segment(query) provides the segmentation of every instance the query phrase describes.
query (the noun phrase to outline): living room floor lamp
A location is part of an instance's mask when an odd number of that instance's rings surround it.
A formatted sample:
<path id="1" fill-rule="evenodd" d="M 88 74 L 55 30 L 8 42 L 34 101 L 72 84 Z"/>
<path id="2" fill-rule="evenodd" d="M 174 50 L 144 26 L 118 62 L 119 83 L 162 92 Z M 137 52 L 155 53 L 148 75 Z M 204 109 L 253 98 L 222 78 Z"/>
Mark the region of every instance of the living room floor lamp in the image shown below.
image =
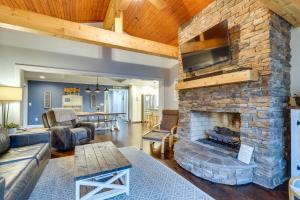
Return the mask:
<path id="1" fill-rule="evenodd" d="M 4 86 L 0 86 L 0 101 L 2 109 L 2 128 L 4 128 L 6 127 L 8 123 L 9 111 L 9 104 L 13 102 L 18 102 L 22 101 L 22 88 L 20 87 L 14 87 Z"/>

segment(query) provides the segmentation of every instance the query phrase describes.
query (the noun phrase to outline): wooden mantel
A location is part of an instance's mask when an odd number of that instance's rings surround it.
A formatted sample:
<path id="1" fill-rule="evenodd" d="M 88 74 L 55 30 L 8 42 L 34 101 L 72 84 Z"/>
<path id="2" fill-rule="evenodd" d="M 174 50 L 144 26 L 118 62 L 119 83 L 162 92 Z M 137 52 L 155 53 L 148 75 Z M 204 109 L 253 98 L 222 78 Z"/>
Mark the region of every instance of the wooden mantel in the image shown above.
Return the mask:
<path id="1" fill-rule="evenodd" d="M 56 18 L 24 10 L 11 8 L 6 6 L 0 5 L 0 27 L 21 31 L 52 36 L 62 38 L 93 44 L 112 48 L 116 48 L 126 50 L 148 54 L 177 59 L 178 55 L 178 47 L 173 46 L 124 34 L 111 31 L 78 23 Z"/>
<path id="2" fill-rule="evenodd" d="M 191 89 L 195 88 L 208 87 L 221 85 L 237 83 L 253 81 L 257 81 L 259 78 L 259 74 L 257 70 L 252 70 L 248 69 L 250 70 L 246 70 L 235 72 L 220 75 L 199 79 L 190 81 L 182 82 L 181 82 L 176 85 L 176 89 L 178 90 Z"/>

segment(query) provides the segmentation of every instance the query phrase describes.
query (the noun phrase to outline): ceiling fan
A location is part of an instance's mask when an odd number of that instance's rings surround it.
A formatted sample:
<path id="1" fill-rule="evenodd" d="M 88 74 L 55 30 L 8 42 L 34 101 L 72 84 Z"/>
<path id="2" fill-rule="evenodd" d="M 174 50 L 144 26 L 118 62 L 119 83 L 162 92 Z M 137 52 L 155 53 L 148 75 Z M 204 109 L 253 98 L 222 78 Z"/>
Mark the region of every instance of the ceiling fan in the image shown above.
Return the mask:
<path id="1" fill-rule="evenodd" d="M 164 1 L 166 0 L 148 0 L 149 2 L 159 10 L 160 10 L 164 9 L 167 5 L 168 4 Z M 122 10 L 126 10 L 131 2 L 134 1 L 138 1 L 136 0 L 121 0 L 120 5 L 120 9 Z"/>

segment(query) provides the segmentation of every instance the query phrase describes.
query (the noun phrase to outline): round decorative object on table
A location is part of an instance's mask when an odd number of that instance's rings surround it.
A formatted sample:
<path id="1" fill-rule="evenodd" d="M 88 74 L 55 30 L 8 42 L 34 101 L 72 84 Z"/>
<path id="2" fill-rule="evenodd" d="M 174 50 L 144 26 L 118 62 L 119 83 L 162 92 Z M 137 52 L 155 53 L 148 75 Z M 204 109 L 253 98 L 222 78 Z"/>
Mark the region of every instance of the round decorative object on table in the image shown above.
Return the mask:
<path id="1" fill-rule="evenodd" d="M 6 131 L 5 132 L 4 130 L 0 132 L 0 154 L 1 154 L 5 152 L 9 149 L 10 145 L 10 139 Z"/>

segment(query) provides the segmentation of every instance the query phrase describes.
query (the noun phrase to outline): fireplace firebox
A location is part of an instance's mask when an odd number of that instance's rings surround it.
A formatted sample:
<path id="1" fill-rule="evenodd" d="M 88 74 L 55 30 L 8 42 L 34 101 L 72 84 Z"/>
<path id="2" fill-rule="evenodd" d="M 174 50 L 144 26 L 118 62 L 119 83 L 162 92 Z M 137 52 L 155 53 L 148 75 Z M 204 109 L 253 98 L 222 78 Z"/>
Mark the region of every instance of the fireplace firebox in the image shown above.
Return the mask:
<path id="1" fill-rule="evenodd" d="M 211 146 L 212 148 L 216 148 L 223 149 L 227 151 L 232 151 L 232 152 L 237 154 L 239 150 L 241 143 L 240 136 L 240 132 L 234 131 L 230 129 L 229 128 L 216 126 L 213 130 L 208 130 L 205 135 L 206 135 L 206 137 L 202 139 L 196 140 L 200 143 Z"/>

